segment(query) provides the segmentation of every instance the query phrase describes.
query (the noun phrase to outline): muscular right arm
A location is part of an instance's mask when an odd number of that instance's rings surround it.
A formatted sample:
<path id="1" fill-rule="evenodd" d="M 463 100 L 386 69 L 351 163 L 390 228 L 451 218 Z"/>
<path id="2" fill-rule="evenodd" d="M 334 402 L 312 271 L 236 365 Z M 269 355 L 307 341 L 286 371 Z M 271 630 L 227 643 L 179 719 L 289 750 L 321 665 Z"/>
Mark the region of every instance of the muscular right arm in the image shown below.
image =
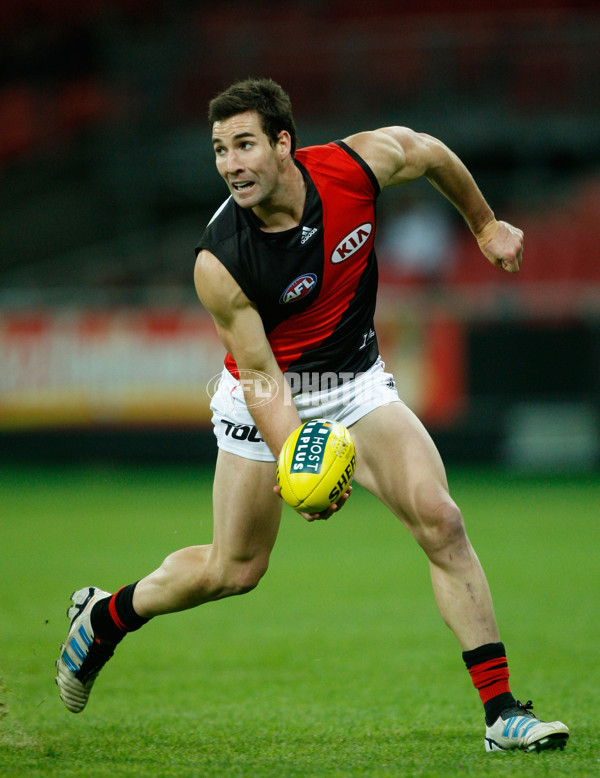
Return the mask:
<path id="1" fill-rule="evenodd" d="M 424 133 L 418 133 L 405 127 L 386 127 L 375 131 L 358 133 L 346 139 L 347 144 L 365 160 L 375 175 L 381 187 L 396 186 L 424 177 L 448 199 L 462 215 L 477 240 L 482 252 L 491 263 L 511 273 L 517 272 L 521 266 L 523 247 L 523 232 L 504 221 L 498 222 L 471 174 L 459 157 L 438 139 Z"/>
<path id="2" fill-rule="evenodd" d="M 210 252 L 203 250 L 198 254 L 194 274 L 196 290 L 201 302 L 213 318 L 220 340 L 236 362 L 248 407 L 263 438 L 276 458 L 289 434 L 301 424 L 300 420 L 292 399 L 289 387 L 277 363 L 264 330 L 259 313 L 221 262 Z M 274 396 L 269 402 L 263 401 L 267 392 Z M 257 372 L 268 377 L 262 382 Z"/>

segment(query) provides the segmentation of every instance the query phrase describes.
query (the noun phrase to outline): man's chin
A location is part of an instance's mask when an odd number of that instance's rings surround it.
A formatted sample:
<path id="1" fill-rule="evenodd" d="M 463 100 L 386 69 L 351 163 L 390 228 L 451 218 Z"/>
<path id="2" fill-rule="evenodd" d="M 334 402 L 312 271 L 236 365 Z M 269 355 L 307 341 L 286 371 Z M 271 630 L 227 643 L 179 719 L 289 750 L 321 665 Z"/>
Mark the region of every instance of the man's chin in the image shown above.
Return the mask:
<path id="1" fill-rule="evenodd" d="M 241 208 L 250 208 L 257 204 L 255 196 L 256 187 L 254 186 L 250 188 L 252 189 L 239 191 L 234 189 L 230 190 L 234 200 Z"/>

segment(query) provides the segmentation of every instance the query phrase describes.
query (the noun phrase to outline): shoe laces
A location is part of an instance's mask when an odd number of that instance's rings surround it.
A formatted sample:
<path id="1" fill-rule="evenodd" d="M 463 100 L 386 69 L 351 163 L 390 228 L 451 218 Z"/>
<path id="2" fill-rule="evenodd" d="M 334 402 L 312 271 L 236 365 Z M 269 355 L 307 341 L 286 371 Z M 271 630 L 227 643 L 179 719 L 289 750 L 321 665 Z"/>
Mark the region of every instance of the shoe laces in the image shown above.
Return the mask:
<path id="1" fill-rule="evenodd" d="M 502 717 L 504 721 L 511 716 L 518 715 L 536 718 L 532 712 L 533 706 L 531 699 L 524 703 L 519 700 L 517 700 L 514 706 L 506 709 L 502 712 Z"/>
<path id="2" fill-rule="evenodd" d="M 516 705 L 519 709 L 526 713 L 530 713 L 532 716 L 533 705 L 532 701 L 529 699 L 526 703 L 522 703 L 518 700 L 517 699 Z"/>

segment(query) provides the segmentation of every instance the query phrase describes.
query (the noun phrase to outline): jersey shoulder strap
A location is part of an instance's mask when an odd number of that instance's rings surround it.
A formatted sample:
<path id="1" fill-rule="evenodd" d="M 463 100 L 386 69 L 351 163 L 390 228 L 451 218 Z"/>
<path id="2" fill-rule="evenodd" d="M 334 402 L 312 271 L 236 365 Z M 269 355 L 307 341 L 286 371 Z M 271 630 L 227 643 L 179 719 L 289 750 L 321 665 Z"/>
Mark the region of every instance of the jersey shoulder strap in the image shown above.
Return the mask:
<path id="1" fill-rule="evenodd" d="M 346 190 L 354 190 L 369 197 L 377 197 L 380 192 L 380 186 L 371 168 L 358 153 L 342 140 L 338 140 L 324 145 L 303 147 L 297 151 L 296 157 L 307 169 L 314 180 L 325 179 L 341 185 Z"/>
<path id="2" fill-rule="evenodd" d="M 251 228 L 242 211 L 230 195 L 217 210 L 207 225 L 200 240 L 196 246 L 196 255 L 202 250 L 206 250 L 212 253 L 227 269 L 245 294 L 252 300 L 252 286 L 249 276 L 249 268 L 243 260 L 245 256 L 244 246 L 248 245 L 251 240 L 250 236 Z"/>

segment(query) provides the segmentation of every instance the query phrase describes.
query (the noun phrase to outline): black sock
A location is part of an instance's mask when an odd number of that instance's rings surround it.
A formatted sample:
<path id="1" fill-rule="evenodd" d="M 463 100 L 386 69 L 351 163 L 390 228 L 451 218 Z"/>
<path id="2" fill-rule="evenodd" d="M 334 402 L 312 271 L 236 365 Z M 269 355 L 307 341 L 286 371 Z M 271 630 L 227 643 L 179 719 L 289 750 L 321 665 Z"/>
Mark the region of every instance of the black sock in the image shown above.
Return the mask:
<path id="1" fill-rule="evenodd" d="M 141 617 L 134 610 L 132 601 L 135 588 L 138 581 L 122 588 L 114 594 L 99 601 L 95 604 L 90 615 L 91 625 L 95 636 L 110 643 L 116 644 L 120 642 L 128 632 L 134 631 L 140 628 L 149 621 L 149 619 Z"/>
<path id="2" fill-rule="evenodd" d="M 512 693 L 508 692 L 496 696 L 484 704 L 486 722 L 488 726 L 491 726 L 505 709 L 517 706 L 516 705 L 516 701 Z"/>

